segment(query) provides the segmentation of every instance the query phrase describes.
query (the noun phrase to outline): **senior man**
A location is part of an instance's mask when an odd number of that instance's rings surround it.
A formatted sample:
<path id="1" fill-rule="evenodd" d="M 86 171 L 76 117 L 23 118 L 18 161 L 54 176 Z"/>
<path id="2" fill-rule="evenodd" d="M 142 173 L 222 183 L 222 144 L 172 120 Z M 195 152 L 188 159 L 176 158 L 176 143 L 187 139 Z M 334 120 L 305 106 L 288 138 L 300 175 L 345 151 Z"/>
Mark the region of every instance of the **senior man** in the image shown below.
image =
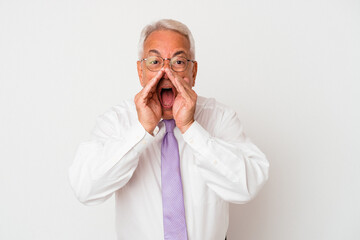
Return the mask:
<path id="1" fill-rule="evenodd" d="M 80 145 L 69 172 L 70 182 L 78 199 L 86 205 L 93 205 L 101 203 L 115 194 L 116 210 L 116 228 L 118 239 L 145 240 L 223 240 L 226 236 L 229 220 L 229 203 L 245 203 L 253 198 L 268 178 L 269 163 L 264 155 L 245 135 L 241 124 L 235 112 L 215 100 L 198 96 L 192 88 L 195 84 L 197 69 L 193 37 L 188 28 L 178 21 L 163 19 L 147 26 L 142 31 L 139 46 L 139 60 L 137 64 L 138 75 L 142 88 L 132 101 L 124 101 L 99 117 L 92 133 L 92 139 Z"/>

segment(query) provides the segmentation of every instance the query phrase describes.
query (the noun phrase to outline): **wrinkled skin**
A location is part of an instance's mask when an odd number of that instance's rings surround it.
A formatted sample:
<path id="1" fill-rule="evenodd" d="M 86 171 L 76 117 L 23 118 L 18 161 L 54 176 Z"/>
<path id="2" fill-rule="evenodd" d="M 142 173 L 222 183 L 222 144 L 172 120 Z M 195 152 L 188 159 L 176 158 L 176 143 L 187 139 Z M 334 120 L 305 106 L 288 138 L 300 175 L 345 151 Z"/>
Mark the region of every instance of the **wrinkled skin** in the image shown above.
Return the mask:
<path id="1" fill-rule="evenodd" d="M 148 133 L 152 134 L 154 130 L 161 118 L 166 119 L 174 119 L 178 128 L 184 134 L 194 121 L 194 117 L 197 95 L 193 89 L 197 72 L 197 62 L 189 62 L 187 68 L 184 72 L 175 72 L 170 67 L 169 61 L 165 61 L 163 68 L 157 72 L 153 72 L 147 69 L 144 62 L 137 61 L 137 66 L 140 83 L 143 88 L 135 97 L 135 103 L 139 121 Z M 154 55 L 164 58 L 170 58 L 176 55 L 182 56 L 188 59 L 192 59 L 190 52 L 190 44 L 186 37 L 174 31 L 164 30 L 160 30 L 154 32 L 149 35 L 144 44 L 144 53 L 143 58 Z M 171 88 L 174 95 L 174 100 L 171 107 L 165 105 L 161 103 L 161 88 Z"/>

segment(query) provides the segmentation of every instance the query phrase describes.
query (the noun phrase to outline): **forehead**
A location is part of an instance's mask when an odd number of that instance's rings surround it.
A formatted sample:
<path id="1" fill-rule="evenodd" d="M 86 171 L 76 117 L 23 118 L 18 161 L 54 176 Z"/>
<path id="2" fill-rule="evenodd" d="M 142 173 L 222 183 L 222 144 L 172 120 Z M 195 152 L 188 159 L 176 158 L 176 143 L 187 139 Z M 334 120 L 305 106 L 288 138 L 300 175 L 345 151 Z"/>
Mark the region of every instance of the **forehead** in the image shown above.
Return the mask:
<path id="1" fill-rule="evenodd" d="M 151 33 L 147 38 L 144 43 L 144 54 L 148 54 L 151 50 L 155 50 L 159 52 L 163 57 L 170 57 L 175 53 L 179 51 L 184 51 L 186 55 L 190 56 L 190 44 L 188 39 L 183 35 L 175 31 L 167 30 L 159 30 Z"/>

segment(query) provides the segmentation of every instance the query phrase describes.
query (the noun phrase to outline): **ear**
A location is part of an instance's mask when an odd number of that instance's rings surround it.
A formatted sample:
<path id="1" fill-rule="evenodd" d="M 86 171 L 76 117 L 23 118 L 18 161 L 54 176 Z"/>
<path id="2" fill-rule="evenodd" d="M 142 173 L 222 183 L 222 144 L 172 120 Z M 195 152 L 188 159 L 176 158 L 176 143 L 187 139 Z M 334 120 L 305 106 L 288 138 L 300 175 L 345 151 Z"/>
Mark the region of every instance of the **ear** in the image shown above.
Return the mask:
<path id="1" fill-rule="evenodd" d="M 197 62 L 196 60 L 193 64 L 192 74 L 193 80 L 192 87 L 196 86 L 195 85 L 195 82 L 197 74 Z"/>
<path id="2" fill-rule="evenodd" d="M 141 63 L 142 63 L 141 61 L 137 61 L 137 68 L 139 80 L 142 87 L 144 87 L 143 78 L 143 73 Z"/>

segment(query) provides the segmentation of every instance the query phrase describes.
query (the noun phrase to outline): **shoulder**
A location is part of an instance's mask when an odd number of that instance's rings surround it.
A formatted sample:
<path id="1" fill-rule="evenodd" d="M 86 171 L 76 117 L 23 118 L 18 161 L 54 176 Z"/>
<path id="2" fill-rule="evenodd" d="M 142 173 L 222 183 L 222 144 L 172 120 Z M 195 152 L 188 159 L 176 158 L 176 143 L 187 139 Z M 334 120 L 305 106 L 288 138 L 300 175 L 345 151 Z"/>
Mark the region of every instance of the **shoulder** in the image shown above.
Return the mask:
<path id="1" fill-rule="evenodd" d="M 201 124 L 205 129 L 214 134 L 220 126 L 224 126 L 228 125 L 230 120 L 238 117 L 235 111 L 229 107 L 213 98 L 207 98 L 198 96 L 195 115 L 195 120 Z"/>
<path id="2" fill-rule="evenodd" d="M 200 117 L 203 115 L 209 116 L 213 115 L 224 114 L 234 114 L 235 112 L 233 109 L 222 103 L 213 98 L 208 98 L 200 96 L 199 95 L 197 101 L 195 117 Z"/>
<path id="3" fill-rule="evenodd" d="M 98 116 L 97 121 L 110 123 L 112 125 L 117 125 L 128 126 L 137 119 L 137 117 L 136 108 L 134 103 L 133 100 L 124 100 L 119 103 L 118 104 L 113 106 Z"/>
<path id="4" fill-rule="evenodd" d="M 127 99 L 129 100 L 124 100 L 122 101 L 118 104 L 112 107 L 108 110 L 108 113 L 112 113 L 111 112 L 114 114 L 115 113 L 118 115 L 131 115 L 136 114 L 136 108 L 135 104 L 133 100 Z"/>
<path id="5" fill-rule="evenodd" d="M 123 138 L 126 134 L 127 130 L 129 129 L 137 123 L 137 115 L 134 102 L 127 100 L 126 101 L 122 101 L 118 104 L 110 108 L 101 114 L 97 117 L 95 126 L 92 132 L 92 139 L 94 139 L 102 141 L 106 141 L 109 137 L 118 139 Z"/>
<path id="6" fill-rule="evenodd" d="M 117 104 L 111 107 L 104 112 L 103 115 L 109 115 L 118 113 L 119 114 L 124 114 L 129 113 L 136 112 L 135 104 L 133 100 L 127 99 L 129 100 L 123 100 Z"/>

